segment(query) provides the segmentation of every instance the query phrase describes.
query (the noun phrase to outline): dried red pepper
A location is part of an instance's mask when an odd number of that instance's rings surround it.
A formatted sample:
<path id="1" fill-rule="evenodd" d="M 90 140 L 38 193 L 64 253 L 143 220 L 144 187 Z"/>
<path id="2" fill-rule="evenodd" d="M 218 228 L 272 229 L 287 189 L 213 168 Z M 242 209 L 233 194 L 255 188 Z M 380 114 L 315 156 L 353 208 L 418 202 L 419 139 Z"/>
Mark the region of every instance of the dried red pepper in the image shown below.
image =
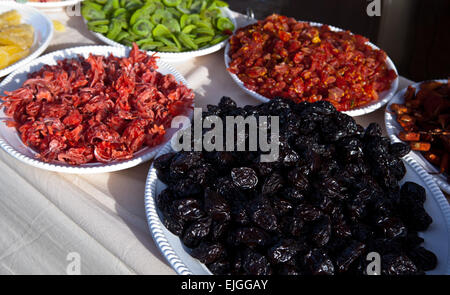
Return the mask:
<path id="1" fill-rule="evenodd" d="M 367 45 L 368 39 L 358 35 L 354 35 L 347 31 L 337 32 L 331 31 L 328 26 L 313 26 L 303 22 L 298 22 L 292 18 L 275 14 L 255 24 L 239 29 L 230 40 L 230 54 L 231 61 L 228 70 L 237 75 L 247 88 L 251 89 L 268 98 L 283 97 L 299 102 L 303 101 L 314 102 L 320 100 L 329 100 L 339 111 L 346 111 L 360 107 L 378 99 L 378 93 L 390 88 L 392 81 L 397 77 L 394 71 L 386 67 L 386 53 L 381 50 L 376 50 Z"/>
<path id="2" fill-rule="evenodd" d="M 174 75 L 163 75 L 157 71 L 156 57 L 147 55 L 135 45 L 128 57 L 119 58 L 112 55 L 108 57 L 91 55 L 87 58 L 59 60 L 57 65 L 51 66 L 46 65 L 38 71 L 29 75 L 29 79 L 17 90 L 5 93 L 3 105 L 6 115 L 14 119 L 14 123 L 9 122 L 8 126 L 15 125 L 23 142 L 38 152 L 41 160 L 48 162 L 59 162 L 76 165 L 92 162 L 108 162 L 127 159 L 144 147 L 152 147 L 161 143 L 173 117 L 183 113 L 192 106 L 194 95 L 193 91 L 175 80 Z"/>

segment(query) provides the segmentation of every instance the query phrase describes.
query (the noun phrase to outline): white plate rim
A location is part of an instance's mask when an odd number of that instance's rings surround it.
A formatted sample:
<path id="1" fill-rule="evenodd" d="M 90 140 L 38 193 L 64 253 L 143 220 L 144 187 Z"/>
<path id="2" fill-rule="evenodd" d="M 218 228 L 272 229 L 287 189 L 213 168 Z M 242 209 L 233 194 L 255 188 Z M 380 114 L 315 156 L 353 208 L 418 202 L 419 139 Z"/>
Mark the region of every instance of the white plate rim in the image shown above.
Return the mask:
<path id="1" fill-rule="evenodd" d="M 33 2 L 27 1 L 29 2 L 23 3 L 25 4 L 32 7 L 41 8 L 57 8 L 70 6 L 75 5 L 84 0 L 65 0 L 67 1 L 49 2 Z"/>
<path id="2" fill-rule="evenodd" d="M 183 261 L 183 259 L 177 255 L 172 246 L 165 235 L 163 230 L 164 226 L 158 214 L 155 202 L 157 181 L 159 182 L 153 162 L 147 176 L 145 190 L 145 208 L 149 229 L 153 239 L 162 254 L 178 275 L 195 275 Z M 447 230 L 447 237 L 449 241 L 447 252 L 447 261 L 446 274 L 450 275 L 450 207 L 449 203 L 433 179 L 411 156 L 407 155 L 403 159 L 408 170 L 408 165 L 416 172 L 425 184 L 431 193 L 430 197 L 427 193 L 427 198 L 431 197 L 436 201 L 437 205 L 441 211 Z M 158 157 L 169 152 L 173 151 L 169 142 L 162 148 L 156 157 Z M 204 269 L 211 274 L 207 268 L 198 261 L 197 263 L 203 266 Z"/>
<path id="3" fill-rule="evenodd" d="M 17 69 L 19 69 L 39 56 L 47 49 L 53 37 L 54 32 L 53 25 L 52 21 L 42 12 L 35 8 L 14 2 L 0 2 L 0 6 L 6 7 L 7 8 L 16 9 L 18 12 L 26 10 L 38 15 L 46 22 L 48 31 L 51 32 L 46 37 L 42 45 L 29 55 L 25 57 L 13 64 L 3 69 L 0 69 L 0 77 L 6 76 Z"/>
<path id="4" fill-rule="evenodd" d="M 448 80 L 444 79 L 432 79 L 430 80 L 424 81 L 411 84 L 400 90 L 396 93 L 392 99 L 388 104 L 386 108 L 384 117 L 385 125 L 389 138 L 394 142 L 402 142 L 397 135 L 397 130 L 403 130 L 396 120 L 394 115 L 389 111 L 392 104 L 395 103 L 400 103 L 404 102 L 404 95 L 409 86 L 416 88 L 416 94 L 419 89 L 420 85 L 425 82 L 435 81 L 443 83 L 447 83 Z M 437 168 L 426 160 L 420 152 L 413 151 L 409 154 L 420 164 L 425 164 L 422 167 L 426 170 L 434 172 L 438 172 Z M 450 184 L 445 180 L 443 176 L 437 175 L 429 174 L 437 183 L 440 188 L 446 192 L 450 194 Z"/>
<path id="5" fill-rule="evenodd" d="M 218 51 L 225 47 L 228 42 L 229 38 L 219 43 L 209 47 L 193 51 L 179 52 L 168 52 L 146 51 L 150 54 L 157 54 L 162 59 L 168 61 L 181 61 L 210 54 Z M 129 47 L 120 43 L 114 41 L 108 38 L 102 34 L 89 30 L 86 25 L 87 30 L 95 36 L 101 41 L 106 44 L 113 46 L 120 47 Z M 226 15 L 233 23 L 235 27 L 235 32 L 237 28 L 237 23 L 235 18 L 231 10 L 227 7 L 223 7 L 222 10 Z M 87 20 L 83 17 L 84 24 L 87 24 Z"/>
<path id="6" fill-rule="evenodd" d="M 117 171 L 127 169 L 136 166 L 149 160 L 155 157 L 160 148 L 164 146 L 165 142 L 152 148 L 151 151 L 142 150 L 137 152 L 135 156 L 129 160 L 110 162 L 112 163 L 102 163 L 98 162 L 91 164 L 86 164 L 78 166 L 74 166 L 55 163 L 47 163 L 28 156 L 18 151 L 13 147 L 0 135 L 0 148 L 7 152 L 12 157 L 31 166 L 50 171 L 74 174 L 93 174 Z M 64 58 L 71 54 L 88 54 L 105 55 L 112 53 L 117 56 L 127 54 L 131 49 L 123 47 L 122 48 L 110 46 L 98 45 L 92 46 L 83 46 L 65 49 L 56 51 L 40 57 L 27 65 L 29 67 L 40 65 L 42 66 L 46 64 L 45 60 L 52 58 L 59 60 Z M 185 86 L 189 88 L 189 84 L 186 80 L 174 67 L 167 63 L 158 59 L 158 68 L 163 68 L 170 72 L 175 77 L 177 81 L 182 82 Z M 22 68 L 13 72 L 0 83 L 0 94 L 3 94 L 3 88 L 13 80 L 16 75 L 21 74 L 25 72 Z M 6 123 L 0 122 L 1 125 Z"/>
<path id="7" fill-rule="evenodd" d="M 365 115 L 375 111 L 382 107 L 386 104 L 392 99 L 394 95 L 397 90 L 399 83 L 399 75 L 395 66 L 395 65 L 388 55 L 386 58 L 386 63 L 388 68 L 394 70 L 397 76 L 395 80 L 392 83 L 390 89 L 384 91 L 378 94 L 383 97 L 383 99 L 372 102 L 362 107 L 348 111 L 343 111 L 343 113 L 353 117 Z M 247 88 L 237 75 L 230 72 L 228 70 L 231 59 L 229 56 L 230 44 L 231 43 L 227 42 L 224 53 L 224 58 L 225 62 L 226 70 L 238 86 L 248 94 L 258 100 L 262 102 L 266 102 L 270 101 L 270 99 L 254 91 Z M 321 23 L 305 21 L 299 21 L 301 22 L 305 22 L 311 25 L 316 26 L 320 26 L 325 25 Z M 334 26 L 326 25 L 333 31 L 347 31 L 345 30 Z M 366 43 L 374 49 L 380 50 L 381 49 L 369 41 Z"/>

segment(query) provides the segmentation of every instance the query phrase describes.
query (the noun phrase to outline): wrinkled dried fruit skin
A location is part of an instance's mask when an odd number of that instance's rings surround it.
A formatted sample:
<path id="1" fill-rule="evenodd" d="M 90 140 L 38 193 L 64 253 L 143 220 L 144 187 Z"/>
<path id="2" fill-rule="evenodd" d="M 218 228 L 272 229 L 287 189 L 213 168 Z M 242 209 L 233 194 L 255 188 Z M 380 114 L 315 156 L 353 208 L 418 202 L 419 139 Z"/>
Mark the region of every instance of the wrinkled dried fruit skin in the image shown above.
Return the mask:
<path id="1" fill-rule="evenodd" d="M 274 264 L 283 263 L 285 263 L 289 261 L 294 258 L 295 255 L 301 250 L 301 246 L 294 240 L 290 239 L 286 239 L 281 241 L 268 250 L 268 254 L 267 255 L 270 262 Z"/>
<path id="2" fill-rule="evenodd" d="M 203 242 L 205 243 L 201 243 L 198 247 L 193 249 L 191 253 L 192 256 L 198 259 L 203 263 L 206 264 L 210 264 L 222 258 L 225 254 L 225 250 L 224 246 L 218 243 L 214 244 Z"/>
<path id="3" fill-rule="evenodd" d="M 395 156 L 400 158 L 406 156 L 411 150 L 411 149 L 410 145 L 403 143 L 393 143 L 392 145 L 391 143 L 390 150 L 391 154 Z"/>
<path id="4" fill-rule="evenodd" d="M 337 270 L 340 272 L 344 272 L 347 271 L 350 266 L 356 259 L 362 255 L 364 248 L 365 250 L 365 246 L 364 244 L 359 242 L 353 241 L 350 245 L 341 252 L 338 257 L 336 263 Z"/>
<path id="5" fill-rule="evenodd" d="M 335 273 L 335 269 L 333 264 L 331 260 L 327 255 L 327 254 L 317 249 L 313 249 L 309 253 L 305 255 L 304 260 L 305 266 L 306 264 L 308 268 L 312 275 L 331 275 Z"/>
<path id="6" fill-rule="evenodd" d="M 181 152 L 162 157 L 154 161 L 157 172 L 168 186 L 155 200 L 164 225 L 181 239 L 186 246 L 192 249 L 192 255 L 205 263 L 213 274 L 272 274 L 295 275 L 324 274 L 365 274 L 368 263 L 366 259 L 368 252 L 378 252 L 382 257 L 382 274 L 421 274 L 436 267 L 437 256 L 420 246 L 424 241 L 417 232 L 427 229 L 432 221 L 424 208 L 427 192 L 420 186 L 408 181 L 400 187 L 399 182 L 406 170 L 400 158 L 409 149 L 381 137 L 381 127 L 373 123 L 365 130 L 351 118 L 337 112 L 330 103 L 296 103 L 277 99 L 261 105 L 239 108 L 228 97 L 214 108 L 210 106 L 208 110 L 223 119 L 227 116 L 251 114 L 256 116 L 265 115 L 280 115 L 280 157 L 277 162 L 261 163 L 261 152 Z"/>
<path id="7" fill-rule="evenodd" d="M 173 201 L 173 209 L 176 213 L 177 217 L 187 222 L 196 220 L 204 216 L 204 212 L 202 209 L 202 205 L 199 200 L 195 199 L 182 199 L 178 200 Z"/>
<path id="8" fill-rule="evenodd" d="M 383 262 L 382 269 L 383 274 L 392 275 L 410 275 L 415 274 L 419 271 L 416 266 L 407 256 L 403 255 L 398 256 L 390 254 L 382 257 Z"/>
<path id="9" fill-rule="evenodd" d="M 258 178 L 255 171 L 253 169 L 246 167 L 242 167 L 240 168 L 233 168 L 231 171 L 231 176 L 236 187 L 243 189 L 251 189 L 255 188 L 258 183 Z"/>
<path id="10" fill-rule="evenodd" d="M 277 219 L 272 207 L 268 198 L 264 197 L 259 197 L 250 203 L 248 211 L 250 212 L 251 220 L 257 225 L 263 229 L 267 231 L 276 231 L 278 228 L 278 224 Z"/>
<path id="11" fill-rule="evenodd" d="M 256 227 L 246 227 L 244 228 L 237 228 L 234 232 L 230 233 L 229 240 L 228 242 L 232 245 L 236 246 L 241 245 L 245 245 L 251 248 L 255 248 L 259 246 L 263 247 L 269 244 L 271 239 L 269 234 L 263 230 Z"/>
<path id="12" fill-rule="evenodd" d="M 185 245 L 191 248 L 192 248 L 198 245 L 202 240 L 204 238 L 210 233 L 210 230 L 212 222 L 210 218 L 207 217 L 193 222 L 192 224 L 185 229 L 182 240 Z"/>
<path id="13" fill-rule="evenodd" d="M 258 253 L 250 251 L 246 251 L 248 252 L 244 255 L 243 264 L 243 268 L 247 274 L 252 275 L 270 275 L 272 274 L 272 270 L 269 262 L 266 257 Z"/>
<path id="14" fill-rule="evenodd" d="M 408 258 L 409 256 L 414 263 L 414 264 L 421 268 L 422 270 L 427 271 L 434 269 L 437 265 L 437 258 L 435 254 L 430 251 L 429 251 L 422 247 L 418 247 L 408 252 Z"/>
<path id="15" fill-rule="evenodd" d="M 204 202 L 205 212 L 215 220 L 219 222 L 223 222 L 227 221 L 231 219 L 231 213 L 230 208 L 226 200 L 215 191 L 210 189 L 206 189 L 204 196 Z"/>

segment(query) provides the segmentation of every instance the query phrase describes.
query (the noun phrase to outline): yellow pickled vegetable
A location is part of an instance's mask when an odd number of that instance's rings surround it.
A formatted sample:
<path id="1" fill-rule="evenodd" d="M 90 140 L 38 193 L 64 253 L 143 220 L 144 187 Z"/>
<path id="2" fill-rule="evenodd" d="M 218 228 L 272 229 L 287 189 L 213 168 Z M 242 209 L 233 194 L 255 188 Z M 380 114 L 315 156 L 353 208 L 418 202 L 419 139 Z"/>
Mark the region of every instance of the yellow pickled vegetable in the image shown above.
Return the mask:
<path id="1" fill-rule="evenodd" d="M 0 69 L 4 68 L 18 61 L 26 56 L 30 54 L 30 49 L 25 49 L 25 50 L 18 46 L 12 45 L 8 45 L 10 46 L 0 46 Z"/>
<path id="2" fill-rule="evenodd" d="M 0 28 L 5 26 L 18 25 L 19 25 L 21 21 L 21 17 L 19 13 L 15 10 L 11 10 L 4 13 L 0 14 Z"/>
<path id="3" fill-rule="evenodd" d="M 0 45 L 16 45 L 21 47 L 25 49 L 31 47 L 33 43 L 34 37 L 34 30 L 32 26 L 27 24 L 20 24 L 18 25 L 10 26 L 0 29 Z"/>
<path id="4" fill-rule="evenodd" d="M 30 49 L 34 41 L 34 28 L 28 24 L 21 24 L 21 16 L 17 11 L 13 10 L 0 14 L 0 69 L 7 67 L 30 54 Z"/>

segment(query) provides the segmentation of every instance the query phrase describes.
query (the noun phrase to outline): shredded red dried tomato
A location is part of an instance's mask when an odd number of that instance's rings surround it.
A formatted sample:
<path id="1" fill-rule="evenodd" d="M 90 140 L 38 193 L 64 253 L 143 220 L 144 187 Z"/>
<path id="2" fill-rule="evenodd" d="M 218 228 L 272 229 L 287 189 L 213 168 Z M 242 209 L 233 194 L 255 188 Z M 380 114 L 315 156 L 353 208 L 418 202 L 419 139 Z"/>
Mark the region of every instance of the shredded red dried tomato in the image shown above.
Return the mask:
<path id="1" fill-rule="evenodd" d="M 368 39 L 359 35 L 354 35 L 349 32 L 332 32 L 328 26 L 313 26 L 303 22 L 298 22 L 294 19 L 274 14 L 255 24 L 239 29 L 230 40 L 230 54 L 231 62 L 228 70 L 237 75 L 246 87 L 268 98 L 283 97 L 299 102 L 304 101 L 313 102 L 321 100 L 329 100 L 340 112 L 360 107 L 378 99 L 378 93 L 390 88 L 392 81 L 397 77 L 394 71 L 386 67 L 386 53 L 381 50 L 375 50 L 367 44 Z"/>
<path id="2" fill-rule="evenodd" d="M 161 143 L 173 117 L 183 113 L 192 106 L 194 95 L 193 91 L 175 80 L 174 75 L 163 75 L 157 71 L 156 58 L 140 51 L 135 44 L 128 57 L 120 58 L 112 55 L 108 57 L 91 55 L 87 58 L 70 59 L 60 60 L 56 66 L 45 66 L 37 72 L 31 74 L 22 87 L 12 92 L 5 92 L 4 100 L 5 114 L 15 119 L 13 125 L 17 128 L 24 143 L 38 152 L 40 159 L 49 162 L 60 162 L 76 165 L 92 162 L 107 162 L 128 159 L 145 146 L 152 147 Z"/>

